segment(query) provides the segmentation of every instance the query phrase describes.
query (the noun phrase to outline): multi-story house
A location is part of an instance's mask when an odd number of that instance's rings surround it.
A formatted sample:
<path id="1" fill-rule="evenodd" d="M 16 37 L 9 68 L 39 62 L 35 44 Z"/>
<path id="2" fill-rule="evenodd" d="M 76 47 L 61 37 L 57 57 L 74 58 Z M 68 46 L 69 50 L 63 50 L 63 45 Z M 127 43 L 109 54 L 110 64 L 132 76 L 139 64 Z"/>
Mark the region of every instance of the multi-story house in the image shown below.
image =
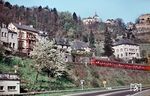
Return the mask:
<path id="1" fill-rule="evenodd" d="M 126 61 L 130 60 L 134 58 L 139 58 L 137 59 L 141 58 L 140 53 L 140 49 L 139 45 L 135 44 L 134 42 L 129 39 L 123 39 L 119 40 L 119 41 L 114 43 L 113 50 L 114 48 L 114 54 L 116 58 L 120 58 Z"/>
<path id="2" fill-rule="evenodd" d="M 60 51 L 62 55 L 62 57 L 63 57 L 65 62 L 72 62 L 72 58 L 71 51 L 70 43 L 68 42 L 67 38 L 55 38 L 54 42 L 55 46 L 59 51 L 60 49 Z"/>
<path id="3" fill-rule="evenodd" d="M 84 63 L 85 63 L 89 62 L 90 58 L 89 59 L 90 55 L 92 55 L 91 50 L 91 49 L 88 45 L 87 43 L 86 45 L 86 43 L 79 40 L 74 40 L 71 44 L 71 48 L 72 60 L 73 62 Z"/>
<path id="4" fill-rule="evenodd" d="M 138 20 L 137 24 L 135 24 L 136 29 L 135 36 L 142 40 L 150 42 L 150 38 L 149 40 L 150 34 L 150 14 L 144 14 L 138 17 L 140 18 L 136 19 Z"/>
<path id="5" fill-rule="evenodd" d="M 13 95 L 21 93 L 20 92 L 20 78 L 15 74 L 9 74 L 3 73 L 5 74 L 0 74 L 0 95 L 6 95 L 4 96 L 9 95 Z"/>
<path id="6" fill-rule="evenodd" d="M 44 31 L 39 31 L 37 36 L 37 40 L 40 42 L 46 42 L 48 39 L 48 33 Z"/>
<path id="7" fill-rule="evenodd" d="M 18 43 L 17 36 L 17 32 L 14 32 L 10 30 L 8 30 L 8 40 L 9 48 L 13 49 L 15 51 L 19 50 L 18 49 Z"/>
<path id="8" fill-rule="evenodd" d="M 8 46 L 8 30 L 5 24 L 2 24 L 2 26 L 0 30 L 1 34 L 0 35 L 0 40 L 3 45 Z"/>
<path id="9" fill-rule="evenodd" d="M 21 24 L 22 23 L 17 24 L 15 23 L 11 23 L 8 25 L 8 29 L 12 31 L 17 33 L 18 45 L 18 51 L 21 53 L 25 53 L 23 54 L 29 55 L 30 53 L 30 51 L 32 51 L 35 44 L 37 40 L 38 32 L 36 29 L 34 29 L 32 25 L 29 26 Z"/>
<path id="10" fill-rule="evenodd" d="M 150 54 L 150 43 L 148 42 L 141 42 L 137 44 L 141 47 L 140 48 L 141 57 L 144 58 L 148 57 Z"/>
<path id="11" fill-rule="evenodd" d="M 16 32 L 12 32 L 11 30 L 8 30 L 6 25 L 4 24 L 2 24 L 2 26 L 0 30 L 0 40 L 3 45 L 8 48 L 10 48 L 10 51 L 14 50 L 12 51 L 17 51 L 18 47 L 17 34 Z"/>

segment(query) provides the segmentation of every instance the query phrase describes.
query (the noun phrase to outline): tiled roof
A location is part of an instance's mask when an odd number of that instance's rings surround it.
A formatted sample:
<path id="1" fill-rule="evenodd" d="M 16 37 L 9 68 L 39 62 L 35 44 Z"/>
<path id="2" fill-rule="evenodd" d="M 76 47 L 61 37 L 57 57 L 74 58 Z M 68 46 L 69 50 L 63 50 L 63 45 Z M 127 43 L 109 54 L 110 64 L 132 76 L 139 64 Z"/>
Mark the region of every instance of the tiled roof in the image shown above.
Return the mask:
<path id="1" fill-rule="evenodd" d="M 114 46 L 126 44 L 124 45 L 137 45 L 135 42 L 129 39 L 122 39 L 118 41 L 113 44 Z"/>
<path id="2" fill-rule="evenodd" d="M 38 31 L 32 27 L 25 25 L 14 23 L 12 24 L 17 27 L 19 29 L 28 30 L 29 31 L 36 32 L 37 34 Z"/>
<path id="3" fill-rule="evenodd" d="M 85 43 L 79 40 L 74 40 L 71 45 L 71 48 L 77 50 L 83 49 L 84 48 L 88 48 L 89 46 Z"/>
<path id="4" fill-rule="evenodd" d="M 0 74 L 0 80 L 20 80 L 20 77 L 19 79 L 18 75 L 14 74 L 10 74 L 4 73 L 5 74 Z"/>
<path id="5" fill-rule="evenodd" d="M 55 38 L 55 43 L 56 45 L 60 45 L 69 46 L 70 45 L 68 40 L 65 38 Z"/>

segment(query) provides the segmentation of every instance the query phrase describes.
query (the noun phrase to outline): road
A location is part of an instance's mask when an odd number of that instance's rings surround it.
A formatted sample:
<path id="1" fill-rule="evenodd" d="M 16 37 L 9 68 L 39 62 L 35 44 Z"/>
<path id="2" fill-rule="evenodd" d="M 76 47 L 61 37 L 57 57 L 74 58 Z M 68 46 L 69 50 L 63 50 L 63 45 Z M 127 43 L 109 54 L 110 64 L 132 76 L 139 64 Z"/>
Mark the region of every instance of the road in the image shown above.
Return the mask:
<path id="1" fill-rule="evenodd" d="M 73 96 L 130 96 L 140 91 L 131 91 L 128 89 L 119 89 L 117 90 L 112 90 L 99 92 L 89 93 L 82 94 L 74 95 L 70 95 Z M 141 90 L 145 90 L 150 89 L 150 88 L 145 88 L 143 89 Z"/>

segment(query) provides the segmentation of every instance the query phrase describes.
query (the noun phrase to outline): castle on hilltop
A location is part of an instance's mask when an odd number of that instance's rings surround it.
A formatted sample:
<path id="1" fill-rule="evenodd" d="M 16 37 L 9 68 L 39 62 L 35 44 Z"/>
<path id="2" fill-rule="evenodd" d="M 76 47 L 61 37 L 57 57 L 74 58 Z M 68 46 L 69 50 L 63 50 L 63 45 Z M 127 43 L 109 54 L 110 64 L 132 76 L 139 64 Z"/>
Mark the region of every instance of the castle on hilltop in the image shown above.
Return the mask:
<path id="1" fill-rule="evenodd" d="M 84 25 L 88 25 L 96 23 L 99 23 L 101 21 L 98 15 L 97 14 L 96 12 L 95 15 L 92 17 L 85 18 L 82 20 Z"/>

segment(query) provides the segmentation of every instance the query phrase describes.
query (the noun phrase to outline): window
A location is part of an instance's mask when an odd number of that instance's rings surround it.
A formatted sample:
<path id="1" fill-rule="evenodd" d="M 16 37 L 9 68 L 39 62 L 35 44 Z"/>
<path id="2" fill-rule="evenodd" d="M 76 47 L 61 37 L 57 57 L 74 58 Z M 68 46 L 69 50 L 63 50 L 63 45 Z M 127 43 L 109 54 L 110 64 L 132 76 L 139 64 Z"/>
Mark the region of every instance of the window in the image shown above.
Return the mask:
<path id="1" fill-rule="evenodd" d="M 15 43 L 13 43 L 13 49 L 15 47 Z"/>
<path id="2" fill-rule="evenodd" d="M 117 52 L 119 52 L 119 49 L 117 49 Z"/>
<path id="3" fill-rule="evenodd" d="M 126 53 L 125 53 L 127 57 L 128 55 L 127 51 Z"/>
<path id="4" fill-rule="evenodd" d="M 121 57 L 123 57 L 123 54 L 121 54 Z"/>
<path id="5" fill-rule="evenodd" d="M 117 58 L 119 58 L 119 54 L 118 53 Z"/>
<path id="6" fill-rule="evenodd" d="M 128 49 L 126 48 L 124 48 L 124 51 L 128 51 Z"/>
<path id="7" fill-rule="evenodd" d="M 137 57 L 139 57 L 139 54 L 137 52 Z"/>
<path id="8" fill-rule="evenodd" d="M 2 32 L 2 38 L 4 36 L 4 32 Z"/>
<path id="9" fill-rule="evenodd" d="M 12 32 L 11 37 L 13 40 L 13 34 Z"/>
<path id="10" fill-rule="evenodd" d="M 16 90 L 16 86 L 8 86 L 8 91 L 12 91 Z"/>
<path id="11" fill-rule="evenodd" d="M 120 51 L 123 51 L 122 47 Z"/>
<path id="12" fill-rule="evenodd" d="M 3 91 L 4 90 L 4 86 L 0 86 L 0 91 Z"/>
<path id="13" fill-rule="evenodd" d="M 5 32 L 5 38 L 7 34 Z"/>
<path id="14" fill-rule="evenodd" d="M 12 43 L 10 41 L 9 46 L 10 48 Z"/>

